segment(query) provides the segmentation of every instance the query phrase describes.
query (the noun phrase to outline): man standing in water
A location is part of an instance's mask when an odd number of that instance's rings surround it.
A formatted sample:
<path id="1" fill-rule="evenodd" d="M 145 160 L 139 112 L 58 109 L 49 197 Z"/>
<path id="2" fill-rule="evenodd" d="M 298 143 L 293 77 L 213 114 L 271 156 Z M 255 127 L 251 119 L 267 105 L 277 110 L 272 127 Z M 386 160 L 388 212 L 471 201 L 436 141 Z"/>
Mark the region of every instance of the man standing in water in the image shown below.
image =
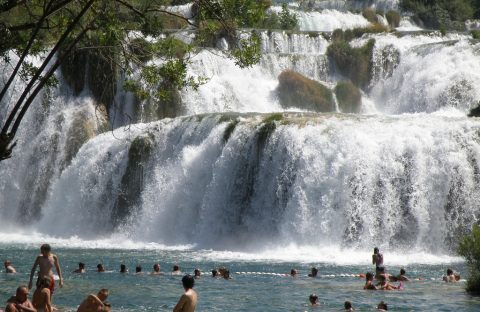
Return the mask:
<path id="1" fill-rule="evenodd" d="M 50 278 L 51 283 L 49 288 L 52 296 L 55 288 L 55 283 L 52 269 L 54 266 L 56 270 L 59 277 L 59 284 L 61 288 L 63 285 L 63 279 L 59 263 L 57 256 L 51 253 L 51 248 L 49 244 L 43 244 L 40 249 L 41 251 L 41 255 L 37 256 L 31 271 L 28 288 L 31 289 L 32 287 L 32 282 L 37 266 L 39 266 L 39 272 L 37 281 L 36 285 L 39 286 L 40 277 L 46 276 Z"/>
<path id="2" fill-rule="evenodd" d="M 197 304 L 197 293 L 193 290 L 194 284 L 194 279 L 191 275 L 186 275 L 182 278 L 182 282 L 185 292 L 181 297 L 172 312 L 194 312 Z"/>
<path id="3" fill-rule="evenodd" d="M 372 264 L 375 264 L 376 268 L 376 275 L 379 275 L 381 270 L 380 268 L 383 267 L 383 255 L 379 252 L 379 248 L 375 246 L 374 251 L 374 252 L 372 256 Z"/>

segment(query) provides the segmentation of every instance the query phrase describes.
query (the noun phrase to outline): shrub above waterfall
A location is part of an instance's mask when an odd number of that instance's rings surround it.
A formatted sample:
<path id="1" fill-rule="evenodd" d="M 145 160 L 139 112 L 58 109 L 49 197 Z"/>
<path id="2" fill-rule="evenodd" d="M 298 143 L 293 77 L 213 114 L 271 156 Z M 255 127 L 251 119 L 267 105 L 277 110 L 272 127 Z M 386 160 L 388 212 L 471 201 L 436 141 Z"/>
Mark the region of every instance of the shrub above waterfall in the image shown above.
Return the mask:
<path id="1" fill-rule="evenodd" d="M 458 249 L 458 253 L 465 258 L 470 272 L 470 274 L 467 280 L 467 285 L 466 287 L 467 291 L 478 294 L 480 294 L 480 227 L 474 223 L 472 230 L 470 234 L 463 237 L 460 242 Z"/>
<path id="2" fill-rule="evenodd" d="M 331 90 L 318 82 L 310 79 L 294 71 L 287 70 L 281 73 L 278 78 L 279 80 L 279 85 L 277 89 L 277 93 L 282 107 L 289 108 L 297 108 L 320 112 L 329 112 L 334 111 L 334 102 Z"/>

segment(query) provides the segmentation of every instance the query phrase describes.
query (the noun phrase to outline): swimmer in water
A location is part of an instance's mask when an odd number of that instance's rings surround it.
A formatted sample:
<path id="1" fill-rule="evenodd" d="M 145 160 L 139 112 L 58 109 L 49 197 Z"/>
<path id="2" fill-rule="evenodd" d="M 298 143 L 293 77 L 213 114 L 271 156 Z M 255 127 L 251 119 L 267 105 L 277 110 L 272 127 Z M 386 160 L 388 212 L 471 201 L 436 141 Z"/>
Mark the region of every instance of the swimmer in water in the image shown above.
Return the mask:
<path id="1" fill-rule="evenodd" d="M 212 277 L 215 278 L 219 277 L 219 274 L 217 270 L 215 269 L 214 269 L 210 272 L 212 273 Z"/>
<path id="2" fill-rule="evenodd" d="M 291 269 L 290 275 L 293 277 L 296 277 L 298 275 L 298 271 L 295 269 Z"/>
<path id="3" fill-rule="evenodd" d="M 71 273 L 85 273 L 85 264 L 81 262 L 79 262 L 78 265 L 78 269 L 75 270 Z"/>
<path id="4" fill-rule="evenodd" d="M 377 310 L 383 311 L 387 311 L 388 309 L 388 308 L 387 304 L 383 301 L 381 301 L 377 306 Z"/>
<path id="5" fill-rule="evenodd" d="M 317 277 L 318 271 L 319 270 L 315 267 L 312 267 L 311 269 L 311 273 L 307 275 L 310 277 Z"/>
<path id="6" fill-rule="evenodd" d="M 103 264 L 97 264 L 97 272 L 105 272 L 105 270 Z"/>
<path id="7" fill-rule="evenodd" d="M 173 312 L 194 312 L 196 307 L 198 298 L 197 293 L 193 289 L 195 281 L 193 277 L 189 275 L 185 275 L 182 279 L 182 282 L 185 292 L 180 298 L 173 310 Z"/>
<path id="8" fill-rule="evenodd" d="M 174 264 L 173 269 L 171 274 L 174 275 L 180 275 L 183 273 L 180 271 L 180 267 L 177 265 L 175 265 Z"/>
<path id="9" fill-rule="evenodd" d="M 377 290 L 377 288 L 373 283 L 373 273 L 369 272 L 367 273 L 366 274 L 366 282 L 363 288 L 365 290 Z"/>
<path id="10" fill-rule="evenodd" d="M 317 306 L 319 305 L 318 300 L 318 296 L 315 294 L 311 294 L 309 297 L 309 301 L 312 307 L 313 306 Z"/>
<path id="11" fill-rule="evenodd" d="M 344 310 L 347 311 L 354 311 L 354 309 L 351 302 L 349 301 L 345 301 L 344 306 Z"/>
<path id="12" fill-rule="evenodd" d="M 33 295 L 32 299 L 32 303 L 35 308 L 36 308 L 38 312 L 51 312 L 53 311 L 51 303 L 51 297 L 49 288 L 50 284 L 50 278 L 47 276 L 45 276 L 40 279 L 39 285 L 36 289 Z"/>
<path id="13" fill-rule="evenodd" d="M 142 268 L 140 265 L 136 266 L 135 273 L 135 274 L 139 274 L 139 275 L 143 274 L 142 269 Z"/>
<path id="14" fill-rule="evenodd" d="M 32 285 L 33 276 L 36 271 L 37 266 L 39 266 L 39 270 L 38 277 L 36 284 L 38 288 L 40 277 L 47 276 L 51 279 L 51 283 L 49 288 L 52 296 L 55 288 L 55 282 L 52 269 L 54 266 L 56 270 L 59 277 L 59 284 L 61 288 L 63 285 L 63 279 L 58 258 L 55 254 L 51 253 L 51 248 L 49 244 L 43 244 L 40 249 L 41 255 L 37 256 L 31 271 L 30 276 L 28 288 L 31 289 Z"/>
<path id="15" fill-rule="evenodd" d="M 201 274 L 200 270 L 197 268 L 195 268 L 194 271 L 194 278 L 200 278 Z"/>
<path id="16" fill-rule="evenodd" d="M 128 273 L 128 270 L 125 264 L 121 264 L 120 267 L 120 273 Z"/>
<path id="17" fill-rule="evenodd" d="M 154 275 L 161 275 L 164 273 L 161 273 L 160 269 L 160 265 L 157 263 L 156 262 L 153 266 L 153 270 L 151 274 Z"/>
<path id="18" fill-rule="evenodd" d="M 392 275 L 389 276 L 389 280 L 393 282 L 400 281 L 410 281 L 410 280 L 406 275 L 405 276 L 406 272 L 403 268 L 401 269 L 400 270 L 400 274 L 396 276 L 392 276 Z"/>
<path id="19" fill-rule="evenodd" d="M 12 265 L 10 260 L 5 260 L 4 265 L 6 274 L 7 273 L 16 273 L 16 270 Z"/>

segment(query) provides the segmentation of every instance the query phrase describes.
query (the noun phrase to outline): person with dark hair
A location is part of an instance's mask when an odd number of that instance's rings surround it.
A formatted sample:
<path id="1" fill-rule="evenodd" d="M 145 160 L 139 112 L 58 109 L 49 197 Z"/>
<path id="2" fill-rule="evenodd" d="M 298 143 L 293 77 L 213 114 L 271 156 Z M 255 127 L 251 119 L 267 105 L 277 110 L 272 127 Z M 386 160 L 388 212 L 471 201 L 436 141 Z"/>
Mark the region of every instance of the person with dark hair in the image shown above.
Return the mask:
<path id="1" fill-rule="evenodd" d="M 49 286 L 50 284 L 50 278 L 47 276 L 45 276 L 40 279 L 39 285 L 35 291 L 32 298 L 32 302 L 33 306 L 37 309 L 38 312 L 51 312 L 53 311 L 51 303 Z"/>
<path id="2" fill-rule="evenodd" d="M 125 264 L 121 264 L 120 267 L 120 273 L 128 273 L 128 270 Z"/>
<path id="3" fill-rule="evenodd" d="M 78 269 L 74 270 L 73 273 L 85 273 L 85 264 L 81 262 L 79 262 L 78 265 Z"/>
<path id="4" fill-rule="evenodd" d="M 387 311 L 388 309 L 388 308 L 387 304 L 383 301 L 381 301 L 377 306 L 377 310 L 383 311 Z"/>
<path id="5" fill-rule="evenodd" d="M 142 269 L 143 268 L 139 265 L 137 265 L 135 269 L 135 273 L 138 274 L 143 274 Z"/>
<path id="6" fill-rule="evenodd" d="M 400 274 L 396 276 L 390 276 L 390 281 L 394 281 L 392 282 L 398 281 L 402 282 L 403 281 L 409 281 L 411 280 L 407 277 L 406 276 L 406 272 L 404 268 L 400 269 Z"/>
<path id="7" fill-rule="evenodd" d="M 156 262 L 153 266 L 153 270 L 151 274 L 154 275 L 160 275 L 164 274 L 160 271 L 160 265 L 157 263 Z"/>
<path id="8" fill-rule="evenodd" d="M 28 294 L 29 292 L 27 286 L 19 286 L 16 291 L 16 295 L 7 300 L 7 305 L 5 311 L 6 312 L 37 312 L 37 311 L 28 298 Z"/>
<path id="9" fill-rule="evenodd" d="M 309 301 L 312 306 L 317 306 L 319 305 L 318 300 L 318 296 L 315 294 L 311 294 L 309 297 Z"/>
<path id="10" fill-rule="evenodd" d="M 191 312 L 195 311 L 196 305 L 197 305 L 198 295 L 193 289 L 195 281 L 191 275 L 186 275 L 182 278 L 182 282 L 185 292 L 181 297 L 176 305 L 173 310 L 173 312 Z"/>
<path id="11" fill-rule="evenodd" d="M 291 269 L 290 274 L 292 277 L 296 277 L 298 273 L 299 272 L 295 269 Z"/>
<path id="12" fill-rule="evenodd" d="M 317 277 L 318 271 L 319 270 L 315 267 L 312 267 L 311 269 L 311 273 L 307 275 L 310 277 Z"/>
<path id="13" fill-rule="evenodd" d="M 105 302 L 108 296 L 109 296 L 109 292 L 108 289 L 101 289 L 98 293 L 97 295 L 92 294 L 88 295 L 86 299 L 81 303 L 77 310 L 77 312 L 85 312 L 108 311 L 108 309 L 105 309 L 106 304 Z"/>
<path id="14" fill-rule="evenodd" d="M 16 270 L 12 265 L 10 260 L 5 260 L 4 262 L 5 272 L 8 273 L 16 273 Z"/>
<path id="15" fill-rule="evenodd" d="M 215 277 L 219 277 L 219 272 L 215 269 L 214 269 L 210 272 L 212 273 L 212 277 L 217 278 Z"/>
<path id="16" fill-rule="evenodd" d="M 344 310 L 347 311 L 354 311 L 352 304 L 350 301 L 345 301 L 344 306 Z"/>
<path id="17" fill-rule="evenodd" d="M 363 288 L 363 289 L 368 290 L 375 290 L 377 289 L 375 285 L 373 283 L 373 273 L 369 272 L 367 273 L 366 274 L 366 282 Z"/>
<path id="18" fill-rule="evenodd" d="M 375 264 L 376 268 L 376 275 L 380 274 L 380 268 L 383 267 L 383 255 L 379 252 L 379 248 L 375 246 L 374 251 L 374 252 L 372 256 L 372 264 Z"/>
<path id="19" fill-rule="evenodd" d="M 175 265 L 174 264 L 173 269 L 171 274 L 174 275 L 180 275 L 183 273 L 180 271 L 180 267 L 177 265 Z"/>
<path id="20" fill-rule="evenodd" d="M 454 271 L 450 268 L 448 268 L 444 277 L 443 275 L 443 280 L 446 282 L 456 282 L 460 279 L 460 275 L 456 274 L 458 275 L 458 279 L 457 280 L 455 273 L 454 275 Z"/>
<path id="21" fill-rule="evenodd" d="M 99 263 L 101 264 L 97 264 L 97 272 L 105 272 L 105 268 L 104 268 L 103 264 Z"/>
<path id="22" fill-rule="evenodd" d="M 201 274 L 200 270 L 197 268 L 195 268 L 194 271 L 194 278 L 200 278 Z"/>
<path id="23" fill-rule="evenodd" d="M 395 286 L 394 286 L 388 282 L 386 277 L 383 275 L 379 275 L 379 278 L 378 278 L 380 282 L 377 285 L 378 288 L 382 290 L 394 290 L 399 289 Z"/>
<path id="24" fill-rule="evenodd" d="M 40 278 L 47 275 L 50 279 L 51 283 L 49 288 L 52 296 L 55 288 L 55 282 L 52 269 L 54 266 L 56 270 L 59 277 L 59 284 L 61 288 L 63 285 L 63 279 L 58 258 L 55 254 L 51 253 L 51 248 L 49 244 L 43 244 L 40 249 L 41 255 L 37 256 L 31 271 L 30 276 L 28 288 L 31 289 L 33 277 L 36 270 L 37 266 L 39 266 L 39 270 L 38 277 L 36 285 L 38 286 Z"/>

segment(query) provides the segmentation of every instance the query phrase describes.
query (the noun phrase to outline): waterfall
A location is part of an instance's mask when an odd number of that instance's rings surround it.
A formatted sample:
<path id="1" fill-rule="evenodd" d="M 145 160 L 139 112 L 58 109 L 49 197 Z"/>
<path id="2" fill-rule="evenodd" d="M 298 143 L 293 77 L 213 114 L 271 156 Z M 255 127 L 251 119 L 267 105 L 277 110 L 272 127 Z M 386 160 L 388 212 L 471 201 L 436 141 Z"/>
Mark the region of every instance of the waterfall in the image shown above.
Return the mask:
<path id="1" fill-rule="evenodd" d="M 480 150 L 480 120 L 466 116 L 480 101 L 480 94 L 476 86 L 480 84 L 479 43 L 468 34 L 448 34 L 443 36 L 438 32 L 400 32 L 364 35 L 348 43 L 354 47 L 361 47 L 370 39 L 376 39 L 371 59 L 372 81 L 361 92 L 364 114 L 316 113 L 295 108 L 283 109 L 277 97 L 278 77 L 284 70 L 293 70 L 332 89 L 339 81 L 349 79 L 335 72 L 326 52 L 331 42 L 330 34 L 315 32 L 369 26 L 363 15 L 334 6 L 332 1 L 309 1 L 324 6 L 322 11 L 304 11 L 302 6 L 292 6 L 300 15 L 301 31 L 260 31 L 261 57 L 259 64 L 240 70 L 222 49 L 205 48 L 196 52 L 187 67 L 188 76 L 207 78 L 207 82 L 196 90 L 180 90 L 182 114 L 150 122 L 137 112 L 149 103 L 138 103 L 134 96 L 122 89 L 121 79 L 117 79 L 116 95 L 108 113 L 94 101 L 87 89 L 76 97 L 58 72 L 59 85 L 40 94 L 28 112 L 17 135 L 18 143 L 12 159 L 0 162 L 0 226 L 15 232 L 26 230 L 54 239 L 99 241 L 111 237 L 149 244 L 242 251 L 263 250 L 267 246 L 277 250 L 289 246 L 330 246 L 335 249 L 365 250 L 375 244 L 386 249 L 423 251 L 430 254 L 445 254 L 454 248 L 459 237 L 479 218 Z M 1 120 L 5 117 L 25 83 L 17 80 L 0 111 Z M 394 7 L 399 1 L 340 1 L 338 5 L 353 6 L 358 5 Z M 1 63 L 3 84 L 12 66 Z M 188 5 L 171 9 L 188 15 L 192 7 Z"/>
<path id="2" fill-rule="evenodd" d="M 448 118 L 441 115 L 414 115 L 402 117 L 356 117 L 291 113 L 285 114 L 280 121 L 269 121 L 268 115 L 226 115 L 221 114 L 182 118 L 138 125 L 131 131 L 118 130 L 95 137 L 82 147 L 78 155 L 52 187 L 53 192 L 44 207 L 39 229 L 44 229 L 53 217 L 58 225 L 42 232 L 54 235 L 75 235 L 90 238 L 111 230 L 112 211 L 127 162 L 129 146 L 136 136 L 153 135 L 154 149 L 143 173 L 143 186 L 140 193 L 142 208 L 134 213 L 127 224 L 116 229 L 134 239 L 174 245 L 192 243 L 209 248 L 226 246 L 249 247 L 265 244 L 276 246 L 291 243 L 333 244 L 366 248 L 373 244 L 391 248 L 424 248 L 431 251 L 444 251 L 456 233 L 476 220 L 479 212 L 479 195 L 475 191 L 480 185 L 480 124 L 465 117 Z"/>

